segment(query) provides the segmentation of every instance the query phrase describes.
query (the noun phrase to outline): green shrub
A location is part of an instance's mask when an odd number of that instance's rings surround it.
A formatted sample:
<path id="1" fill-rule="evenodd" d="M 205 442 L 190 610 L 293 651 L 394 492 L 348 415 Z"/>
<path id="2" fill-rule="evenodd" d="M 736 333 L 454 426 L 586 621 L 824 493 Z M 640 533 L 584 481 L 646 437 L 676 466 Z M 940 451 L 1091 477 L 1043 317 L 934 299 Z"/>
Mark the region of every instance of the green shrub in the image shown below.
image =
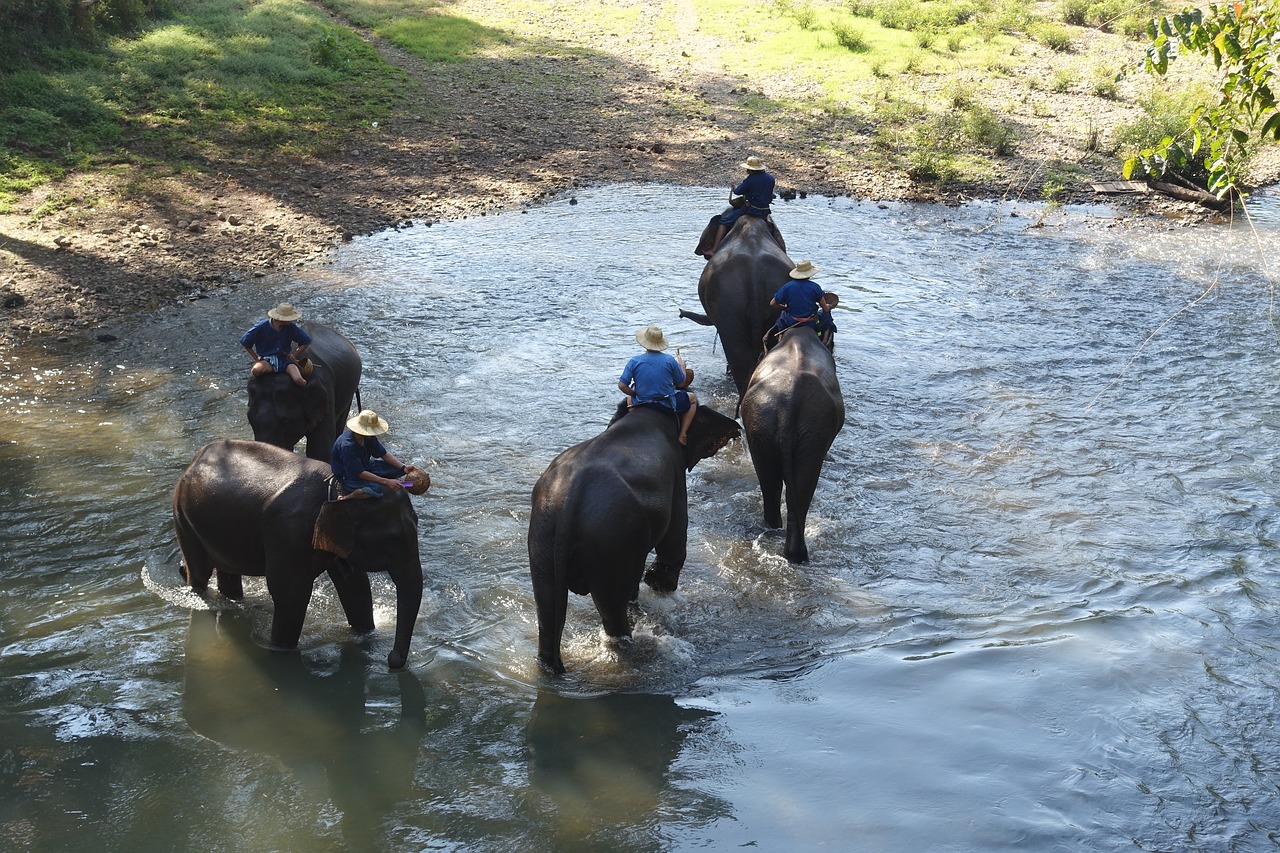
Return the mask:
<path id="1" fill-rule="evenodd" d="M 832 29 L 837 41 L 841 46 L 854 53 L 864 53 L 870 50 L 870 46 L 862 29 L 854 24 L 842 22 L 837 22 L 832 25 Z M 873 67 L 873 75 L 876 69 Z"/>
<path id="2" fill-rule="evenodd" d="M 805 30 L 813 29 L 816 23 L 816 13 L 811 3 L 805 2 L 795 7 L 792 11 L 792 17 L 801 28 Z"/>
<path id="3" fill-rule="evenodd" d="M 1072 50 L 1073 42 L 1070 31 L 1064 26 L 1046 22 L 1041 22 L 1032 27 L 1029 33 L 1032 37 L 1052 50 L 1059 52 L 1066 52 Z"/>
<path id="4" fill-rule="evenodd" d="M 1076 78 L 1073 70 L 1065 69 L 1059 69 L 1053 73 L 1050 84 L 1050 90 L 1056 93 L 1065 93 L 1069 91 Z"/>
<path id="5" fill-rule="evenodd" d="M 1090 0 L 1061 0 L 1060 7 L 1061 16 L 1064 23 L 1076 26 L 1087 26 L 1089 19 Z"/>
<path id="6" fill-rule="evenodd" d="M 965 135 L 975 148 L 989 151 L 996 156 L 1008 156 L 1014 152 L 1017 135 L 1015 128 L 1002 120 L 994 111 L 980 106 L 974 106 L 966 111 L 962 126 Z"/>

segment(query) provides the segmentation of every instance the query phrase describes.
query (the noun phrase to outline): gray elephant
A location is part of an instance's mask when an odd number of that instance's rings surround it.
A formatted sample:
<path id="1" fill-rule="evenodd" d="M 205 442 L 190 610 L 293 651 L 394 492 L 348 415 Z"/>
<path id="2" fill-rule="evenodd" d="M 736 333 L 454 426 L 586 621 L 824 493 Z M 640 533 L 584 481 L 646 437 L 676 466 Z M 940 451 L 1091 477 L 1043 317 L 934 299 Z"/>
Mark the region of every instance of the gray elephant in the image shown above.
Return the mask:
<path id="1" fill-rule="evenodd" d="M 743 216 L 738 219 L 704 269 L 699 280 L 699 295 L 705 314 L 681 310 L 680 316 L 704 325 L 714 325 L 721 340 L 730 374 L 741 397 L 763 350 L 762 339 L 777 319 L 778 309 L 770 306 L 771 299 L 779 287 L 786 282 L 793 265 L 786 252 L 780 236 L 770 222 L 758 217 Z"/>
<path id="2" fill-rule="evenodd" d="M 284 371 L 248 379 L 248 418 L 255 440 L 291 450 L 305 437 L 307 457 L 325 462 L 329 462 L 333 443 L 342 432 L 361 376 L 362 361 L 353 344 L 339 332 L 317 323 L 304 323 L 304 327 L 313 340 L 306 354 L 313 365 L 305 388 L 298 387 Z"/>
<path id="3" fill-rule="evenodd" d="M 560 651 L 569 593 L 592 596 L 606 633 L 614 638 L 631 636 L 627 605 L 638 598 L 641 579 L 659 592 L 674 592 L 686 557 L 688 519 L 686 473 L 699 461 L 711 456 L 741 433 L 737 423 L 704 405 L 699 406 L 689 430 L 687 446 L 678 442 L 679 421 L 673 413 L 645 404 L 628 411 L 624 402 L 608 428 L 599 435 L 569 448 L 555 458 L 534 486 L 528 536 L 529 559 L 539 627 L 538 660 L 556 674 L 565 671 Z M 657 556 L 647 572 L 644 564 L 651 550 Z"/>
<path id="4" fill-rule="evenodd" d="M 172 514 L 189 587 L 203 594 L 215 572 L 219 591 L 230 599 L 243 599 L 242 575 L 263 576 L 275 607 L 270 642 L 280 648 L 296 648 L 315 580 L 328 571 L 351 628 L 361 633 L 374 630 L 372 597 L 367 572 L 387 572 L 397 589 L 397 619 L 395 641 L 387 662 L 392 669 L 404 667 L 421 601 L 423 577 L 418 547 L 417 517 L 406 491 L 398 490 L 371 500 L 329 501 L 329 466 L 268 444 L 239 440 L 219 440 L 202 447 L 179 480 L 173 493 Z"/>
<path id="5" fill-rule="evenodd" d="M 741 405 L 741 414 L 751 458 L 762 490 L 764 521 L 770 527 L 781 527 L 781 493 L 785 486 L 787 514 L 784 554 L 790 562 L 807 562 L 808 552 L 804 537 L 805 523 L 826 454 L 844 424 L 845 408 L 832 354 L 810 326 L 800 326 L 783 331 L 778 344 L 768 352 L 753 373 Z"/>

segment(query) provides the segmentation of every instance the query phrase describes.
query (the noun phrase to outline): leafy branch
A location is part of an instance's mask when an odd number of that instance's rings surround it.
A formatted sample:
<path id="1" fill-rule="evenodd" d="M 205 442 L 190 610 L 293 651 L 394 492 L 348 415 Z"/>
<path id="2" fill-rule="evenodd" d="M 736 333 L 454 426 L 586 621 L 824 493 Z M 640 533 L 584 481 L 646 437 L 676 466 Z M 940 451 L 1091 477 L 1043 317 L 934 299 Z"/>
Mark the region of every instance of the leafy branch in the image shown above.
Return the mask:
<path id="1" fill-rule="evenodd" d="M 1222 6 L 1210 3 L 1206 12 L 1193 8 L 1151 21 L 1147 28 L 1148 46 L 1143 64 L 1148 75 L 1165 76 L 1170 62 L 1183 52 L 1210 57 L 1219 73 L 1217 104 L 1202 105 L 1189 116 L 1187 129 L 1176 137 L 1166 136 L 1154 147 L 1142 150 L 1124 163 L 1125 179 L 1139 173 L 1156 182 L 1175 176 L 1200 182 L 1220 200 L 1242 192 L 1241 171 L 1246 160 L 1260 141 L 1269 137 L 1280 140 L 1280 111 L 1277 107 L 1276 89 L 1280 70 L 1280 5 L 1273 0 L 1241 0 Z"/>

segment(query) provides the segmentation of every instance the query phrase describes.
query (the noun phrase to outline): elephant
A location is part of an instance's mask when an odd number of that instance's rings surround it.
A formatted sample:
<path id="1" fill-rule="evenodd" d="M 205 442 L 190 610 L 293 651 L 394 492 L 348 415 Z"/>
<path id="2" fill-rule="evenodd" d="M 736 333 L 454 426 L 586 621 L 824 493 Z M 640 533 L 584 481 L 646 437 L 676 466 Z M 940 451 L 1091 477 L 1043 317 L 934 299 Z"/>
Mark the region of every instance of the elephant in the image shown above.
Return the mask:
<path id="1" fill-rule="evenodd" d="M 771 299 L 781 285 L 786 282 L 793 264 L 775 227 L 765 219 L 743 215 L 736 222 L 705 266 L 699 281 L 699 295 L 705 314 L 684 310 L 679 311 L 680 316 L 703 325 L 714 325 L 722 342 L 727 364 L 740 398 L 763 351 L 763 337 L 776 321 L 779 310 L 770 306 Z"/>
<path id="2" fill-rule="evenodd" d="M 291 450 L 305 436 L 307 457 L 329 463 L 333 444 L 343 430 L 362 371 L 361 359 L 353 344 L 339 332 L 317 323 L 304 323 L 304 327 L 313 340 L 307 354 L 313 366 L 305 388 L 298 387 L 285 373 L 272 373 L 248 379 L 248 418 L 255 440 Z"/>
<path id="3" fill-rule="evenodd" d="M 798 326 L 783 332 L 777 345 L 770 349 L 753 373 L 741 404 L 741 415 L 750 455 L 762 490 L 764 521 L 769 527 L 781 527 L 781 492 L 786 489 L 787 520 L 784 554 L 791 562 L 807 562 L 809 557 L 804 537 L 805 524 L 825 456 L 844 424 L 845 408 L 832 354 L 810 326 Z"/>
<path id="4" fill-rule="evenodd" d="M 538 661 L 556 675 L 565 671 L 560 649 L 570 589 L 578 595 L 591 594 L 607 634 L 615 638 L 630 637 L 629 603 L 637 600 L 641 579 L 658 592 L 674 592 L 686 557 L 688 519 L 686 474 L 699 461 L 713 455 L 742 432 L 735 421 L 702 404 L 697 408 L 685 446 L 678 442 L 679 419 L 670 411 L 643 404 L 628 411 L 624 401 L 609 426 L 600 434 L 562 451 L 541 475 L 533 490 L 527 545 L 539 628 Z M 657 555 L 646 573 L 645 561 L 651 550 Z"/>
<path id="5" fill-rule="evenodd" d="M 328 571 L 351 628 L 362 633 L 374 630 L 372 592 L 366 572 L 388 572 L 398 594 L 395 640 L 387 663 L 393 670 L 405 666 L 423 592 L 423 576 L 418 547 L 417 517 L 406 490 L 396 490 L 374 500 L 329 501 L 329 465 L 265 443 L 223 438 L 200 449 L 175 486 L 172 503 L 173 521 L 188 586 L 203 595 L 216 572 L 218 590 L 229 599 L 243 599 L 242 575 L 263 576 L 274 606 L 270 643 L 277 648 L 296 648 L 315 580 Z"/>

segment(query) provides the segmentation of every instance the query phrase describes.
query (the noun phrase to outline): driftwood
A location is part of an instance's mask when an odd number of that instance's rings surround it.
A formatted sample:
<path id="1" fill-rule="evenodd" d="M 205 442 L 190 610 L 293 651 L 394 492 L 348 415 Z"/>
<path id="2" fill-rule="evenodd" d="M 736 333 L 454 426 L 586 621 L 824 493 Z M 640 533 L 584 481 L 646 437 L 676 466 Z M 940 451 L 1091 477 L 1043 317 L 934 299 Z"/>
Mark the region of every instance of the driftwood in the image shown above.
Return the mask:
<path id="1" fill-rule="evenodd" d="M 1219 211 L 1229 210 L 1234 205 L 1234 197 L 1230 195 L 1225 198 L 1221 198 L 1190 182 L 1175 175 L 1168 175 L 1172 182 L 1148 180 L 1148 185 L 1156 191 L 1180 200 L 1196 203 L 1208 208 Z"/>

